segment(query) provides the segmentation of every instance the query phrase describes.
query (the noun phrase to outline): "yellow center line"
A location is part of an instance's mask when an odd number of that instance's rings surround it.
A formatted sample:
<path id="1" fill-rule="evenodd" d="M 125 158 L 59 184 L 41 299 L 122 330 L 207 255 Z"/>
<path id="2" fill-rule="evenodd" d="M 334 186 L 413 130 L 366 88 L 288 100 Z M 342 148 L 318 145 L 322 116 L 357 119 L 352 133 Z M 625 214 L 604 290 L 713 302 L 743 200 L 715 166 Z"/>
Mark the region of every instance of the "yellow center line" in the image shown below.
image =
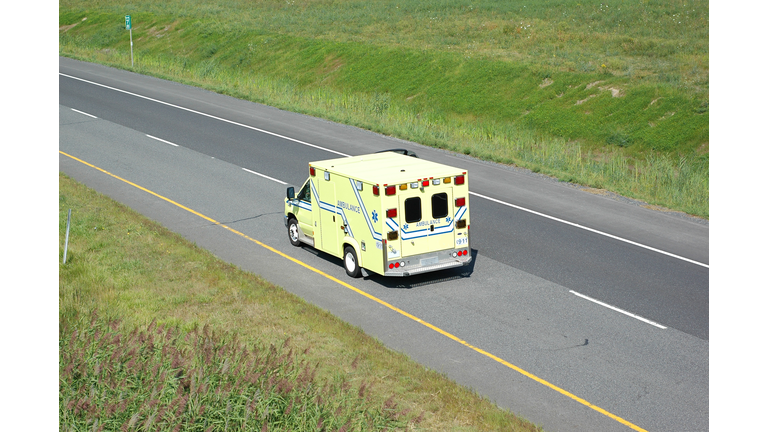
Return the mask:
<path id="1" fill-rule="evenodd" d="M 306 268 L 336 283 L 376 302 L 439 333 L 513 370 L 582 404 L 638 432 L 647 432 L 647 431 L 563 389 L 516 366 L 490 353 L 472 345 L 454 335 L 439 328 L 374 296 L 284 253 L 264 243 L 183 205 L 143 187 L 78 158 L 61 151 L 59 153 L 139 189 L 176 206 L 204 219 L 248 240 L 257 244 L 274 253 Z"/>

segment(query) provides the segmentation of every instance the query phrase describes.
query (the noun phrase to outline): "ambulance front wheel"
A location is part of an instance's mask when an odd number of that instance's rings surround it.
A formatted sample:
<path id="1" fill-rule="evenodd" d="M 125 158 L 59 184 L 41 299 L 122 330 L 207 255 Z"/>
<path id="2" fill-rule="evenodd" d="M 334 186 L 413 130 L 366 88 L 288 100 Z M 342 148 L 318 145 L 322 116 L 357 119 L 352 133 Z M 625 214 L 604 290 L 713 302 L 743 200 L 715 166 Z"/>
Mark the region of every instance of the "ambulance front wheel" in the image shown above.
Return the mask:
<path id="1" fill-rule="evenodd" d="M 299 228 L 297 220 L 293 218 L 291 218 L 288 223 L 288 233 L 289 239 L 292 245 L 296 246 L 300 246 L 299 235 Z"/>
<path id="2" fill-rule="evenodd" d="M 361 275 L 361 269 L 358 264 L 357 256 L 353 247 L 347 246 L 344 251 L 344 265 L 346 272 L 350 277 L 355 278 L 359 278 Z"/>

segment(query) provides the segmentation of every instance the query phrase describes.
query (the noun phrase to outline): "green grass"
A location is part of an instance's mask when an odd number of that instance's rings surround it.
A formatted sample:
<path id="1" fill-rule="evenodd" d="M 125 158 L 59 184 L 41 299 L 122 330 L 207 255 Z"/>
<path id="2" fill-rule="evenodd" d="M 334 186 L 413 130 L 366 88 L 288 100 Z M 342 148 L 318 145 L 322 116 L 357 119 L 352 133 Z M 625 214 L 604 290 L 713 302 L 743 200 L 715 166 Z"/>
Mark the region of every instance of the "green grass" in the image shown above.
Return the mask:
<path id="1" fill-rule="evenodd" d="M 314 379 L 320 365 L 307 363 L 309 347 L 303 352 L 294 352 L 288 338 L 278 347 L 271 345 L 267 347 L 239 342 L 236 335 L 218 334 L 207 326 L 187 332 L 153 323 L 132 331 L 121 330 L 119 320 L 108 322 L 94 312 L 89 320 L 82 319 L 74 328 L 67 326 L 60 342 L 60 424 L 62 430 L 185 430 L 189 431 L 256 430 L 308 431 L 313 430 L 374 430 L 416 428 L 423 417 L 410 415 L 410 409 L 400 409 L 394 401 L 394 394 L 380 406 L 367 397 L 372 390 L 365 380 L 354 389 L 348 381 L 324 383 Z"/>
<path id="2" fill-rule="evenodd" d="M 695 1 L 651 1 L 619 0 L 609 5 L 596 1 L 563 2 L 447 1 L 260 1 L 219 0 L 148 2 L 62 0 L 60 4 L 60 54 L 130 69 L 128 37 L 123 20 L 125 13 L 133 16 L 136 70 L 244 98 L 503 163 L 516 164 L 563 179 L 610 190 L 655 204 L 708 218 L 708 140 L 709 135 L 708 2 Z"/>
<path id="3" fill-rule="evenodd" d="M 152 430 L 175 431 L 273 430 L 289 431 L 328 430 L 536 431 L 541 429 L 400 354 L 392 351 L 353 326 L 254 275 L 223 262 L 156 223 L 60 174 L 59 186 L 59 430 Z M 72 214 L 66 264 L 62 264 L 68 209 Z"/>

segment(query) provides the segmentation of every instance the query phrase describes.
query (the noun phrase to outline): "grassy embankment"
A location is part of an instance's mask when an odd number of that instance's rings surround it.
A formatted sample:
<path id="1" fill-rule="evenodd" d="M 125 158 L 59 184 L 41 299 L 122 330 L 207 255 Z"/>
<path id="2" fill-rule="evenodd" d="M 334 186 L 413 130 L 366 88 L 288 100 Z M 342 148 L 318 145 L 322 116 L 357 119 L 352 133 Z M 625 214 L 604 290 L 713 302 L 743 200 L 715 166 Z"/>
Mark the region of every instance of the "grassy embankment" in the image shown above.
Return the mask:
<path id="1" fill-rule="evenodd" d="M 383 346 L 362 332 L 276 286 L 221 261 L 158 224 L 60 174 L 59 185 L 60 264 L 63 256 L 68 208 L 73 210 L 66 264 L 59 265 L 59 305 L 60 431 L 109 430 L 218 431 L 230 430 L 333 431 L 413 430 L 458 431 L 481 430 L 534 431 L 539 429 L 442 376 Z"/>
<path id="2" fill-rule="evenodd" d="M 598 0 L 560 1 L 379 0 L 305 1 L 283 0 L 264 1 L 226 0 L 172 1 L 60 0 L 60 54 L 130 69 L 130 51 L 123 15 L 132 14 L 136 71 L 190 84 L 235 96 L 329 119 L 503 163 L 511 163 L 585 185 L 609 190 L 654 204 L 708 218 L 709 209 L 708 126 L 708 38 L 709 7 L 707 1 L 617 0 L 608 4 Z"/>

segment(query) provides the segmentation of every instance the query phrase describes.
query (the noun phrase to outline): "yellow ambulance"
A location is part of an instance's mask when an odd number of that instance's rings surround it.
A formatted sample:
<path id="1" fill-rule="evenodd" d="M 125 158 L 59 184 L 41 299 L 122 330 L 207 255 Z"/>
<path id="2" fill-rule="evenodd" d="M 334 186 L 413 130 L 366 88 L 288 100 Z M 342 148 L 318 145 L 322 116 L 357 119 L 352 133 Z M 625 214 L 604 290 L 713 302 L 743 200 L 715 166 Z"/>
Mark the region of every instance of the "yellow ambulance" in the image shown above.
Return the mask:
<path id="1" fill-rule="evenodd" d="M 362 269 L 385 276 L 406 276 L 467 265 L 471 263 L 468 176 L 465 170 L 393 152 L 381 152 L 372 154 L 313 162 L 309 163 L 309 177 L 296 195 L 295 187 L 288 187 L 285 202 L 284 216 L 290 242 L 296 246 L 305 244 L 343 260 L 347 275 L 360 278 Z"/>

